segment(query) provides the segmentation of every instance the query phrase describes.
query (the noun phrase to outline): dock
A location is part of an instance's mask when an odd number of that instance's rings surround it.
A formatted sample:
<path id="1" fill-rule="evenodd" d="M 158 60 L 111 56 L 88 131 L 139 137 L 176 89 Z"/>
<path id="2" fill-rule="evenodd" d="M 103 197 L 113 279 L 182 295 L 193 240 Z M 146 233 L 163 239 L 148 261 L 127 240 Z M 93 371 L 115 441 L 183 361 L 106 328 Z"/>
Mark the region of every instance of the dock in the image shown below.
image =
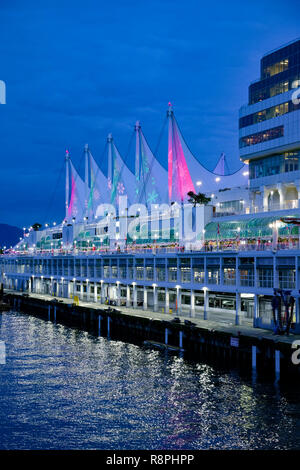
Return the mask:
<path id="1" fill-rule="evenodd" d="M 183 353 L 189 358 L 195 360 L 207 359 L 213 360 L 223 366 L 230 367 L 242 366 L 243 370 L 251 370 L 264 378 L 268 377 L 283 381 L 295 378 L 300 379 L 300 367 L 296 360 L 292 361 L 292 356 L 300 345 L 300 335 L 274 335 L 272 331 L 255 328 L 249 326 L 220 324 L 214 321 L 197 318 L 182 317 L 176 318 L 169 314 L 127 307 L 112 307 L 101 304 L 80 301 L 78 305 L 74 305 L 72 299 L 60 298 L 55 298 L 51 296 L 32 293 L 28 294 L 14 291 L 5 291 L 5 300 L 12 308 L 32 315 L 36 315 L 56 323 L 60 323 L 86 330 L 98 336 L 102 335 L 112 338 L 129 341 L 133 340 L 151 347 Z"/>

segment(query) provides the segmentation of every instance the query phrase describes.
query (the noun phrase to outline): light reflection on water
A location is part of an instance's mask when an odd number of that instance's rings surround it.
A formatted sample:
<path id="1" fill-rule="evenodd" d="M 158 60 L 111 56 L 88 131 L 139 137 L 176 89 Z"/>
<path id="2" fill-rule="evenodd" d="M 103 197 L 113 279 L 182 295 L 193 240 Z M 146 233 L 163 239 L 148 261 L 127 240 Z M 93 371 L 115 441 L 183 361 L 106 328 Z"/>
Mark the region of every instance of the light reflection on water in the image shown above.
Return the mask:
<path id="1" fill-rule="evenodd" d="M 224 372 L 205 364 L 190 362 L 180 358 L 141 348 L 133 344 L 93 337 L 87 333 L 18 313 L 4 313 L 2 317 L 0 339 L 6 342 L 7 360 L 5 365 L 0 365 L 0 449 L 75 449 L 229 449 L 300 448 L 300 395 L 295 387 L 281 392 L 270 384 L 252 384 L 244 381 L 235 373 Z"/>

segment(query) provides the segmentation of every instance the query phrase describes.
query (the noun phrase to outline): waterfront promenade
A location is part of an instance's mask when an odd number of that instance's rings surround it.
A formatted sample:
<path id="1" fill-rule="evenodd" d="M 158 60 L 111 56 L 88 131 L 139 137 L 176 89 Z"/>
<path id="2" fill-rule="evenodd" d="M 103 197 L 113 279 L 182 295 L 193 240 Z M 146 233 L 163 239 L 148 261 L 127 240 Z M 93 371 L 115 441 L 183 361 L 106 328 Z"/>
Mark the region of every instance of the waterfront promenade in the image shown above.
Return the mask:
<path id="1" fill-rule="evenodd" d="M 79 307 L 96 310 L 109 312 L 113 309 L 123 314 L 124 316 L 157 320 L 163 322 L 172 322 L 175 317 L 180 319 L 183 324 L 185 320 L 189 320 L 196 326 L 202 329 L 209 331 L 225 332 L 234 336 L 242 335 L 250 338 L 263 339 L 267 339 L 279 343 L 291 344 L 296 340 L 300 340 L 300 334 L 297 335 L 292 333 L 288 336 L 284 335 L 274 335 L 271 329 L 255 328 L 249 324 L 236 325 L 234 322 L 234 314 L 223 313 L 220 308 L 219 313 L 215 313 L 214 317 L 206 320 L 198 317 L 191 318 L 187 312 L 183 312 L 179 315 L 175 313 L 171 314 L 167 313 L 155 312 L 152 310 L 145 310 L 138 308 L 119 306 L 113 307 L 93 302 L 79 301 Z M 26 293 L 27 297 L 47 302 L 53 301 L 55 298 L 59 303 L 73 305 L 73 299 L 58 298 L 45 294 Z M 5 293 L 14 295 L 15 297 L 22 296 L 22 293 L 13 290 L 5 289 Z M 216 320 L 219 315 L 222 319 Z"/>

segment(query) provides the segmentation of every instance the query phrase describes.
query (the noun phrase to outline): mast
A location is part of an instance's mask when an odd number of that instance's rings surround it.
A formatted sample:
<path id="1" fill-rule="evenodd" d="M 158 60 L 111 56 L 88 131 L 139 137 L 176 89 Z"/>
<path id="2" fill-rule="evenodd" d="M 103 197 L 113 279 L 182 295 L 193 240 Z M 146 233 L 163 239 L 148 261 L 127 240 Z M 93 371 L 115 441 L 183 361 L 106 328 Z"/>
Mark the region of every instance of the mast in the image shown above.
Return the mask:
<path id="1" fill-rule="evenodd" d="M 89 188 L 89 171 L 88 173 L 89 167 L 88 157 L 89 151 L 88 144 L 85 144 L 84 148 L 85 158 L 85 208 L 87 213 L 88 211 L 88 206 Z"/>
<path id="2" fill-rule="evenodd" d="M 168 188 L 169 202 L 171 201 L 172 195 L 172 191 L 173 169 L 173 161 L 172 140 L 172 118 L 173 112 L 172 105 L 169 101 L 168 106 L 167 116 L 168 118 L 168 168 Z"/>
<path id="3" fill-rule="evenodd" d="M 112 171 L 112 142 L 113 140 L 112 135 L 113 134 L 109 133 L 107 138 L 108 148 L 108 189 L 111 189 L 112 187 L 112 180 L 113 176 Z"/>
<path id="4" fill-rule="evenodd" d="M 67 151 L 66 149 L 65 156 L 66 172 L 65 191 L 65 218 L 68 219 L 69 198 L 69 158 L 70 158 L 68 149 Z"/>
<path id="5" fill-rule="evenodd" d="M 136 181 L 139 181 L 140 177 L 140 138 L 139 134 L 140 130 L 140 121 L 136 121 L 135 127 L 136 139 L 136 143 L 135 162 L 135 173 Z"/>

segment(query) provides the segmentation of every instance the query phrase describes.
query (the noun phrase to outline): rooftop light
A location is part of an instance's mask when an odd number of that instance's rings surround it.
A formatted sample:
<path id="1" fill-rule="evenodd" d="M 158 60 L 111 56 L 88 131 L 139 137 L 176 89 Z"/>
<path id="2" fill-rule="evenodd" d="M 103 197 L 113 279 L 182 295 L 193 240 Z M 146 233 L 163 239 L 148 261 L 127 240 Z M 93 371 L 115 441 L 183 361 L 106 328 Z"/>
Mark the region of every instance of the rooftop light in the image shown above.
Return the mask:
<path id="1" fill-rule="evenodd" d="M 216 177 L 215 180 L 217 182 L 219 182 L 221 178 L 220 177 Z"/>
<path id="2" fill-rule="evenodd" d="M 201 186 L 202 185 L 202 181 L 197 181 L 196 184 L 197 186 Z"/>

